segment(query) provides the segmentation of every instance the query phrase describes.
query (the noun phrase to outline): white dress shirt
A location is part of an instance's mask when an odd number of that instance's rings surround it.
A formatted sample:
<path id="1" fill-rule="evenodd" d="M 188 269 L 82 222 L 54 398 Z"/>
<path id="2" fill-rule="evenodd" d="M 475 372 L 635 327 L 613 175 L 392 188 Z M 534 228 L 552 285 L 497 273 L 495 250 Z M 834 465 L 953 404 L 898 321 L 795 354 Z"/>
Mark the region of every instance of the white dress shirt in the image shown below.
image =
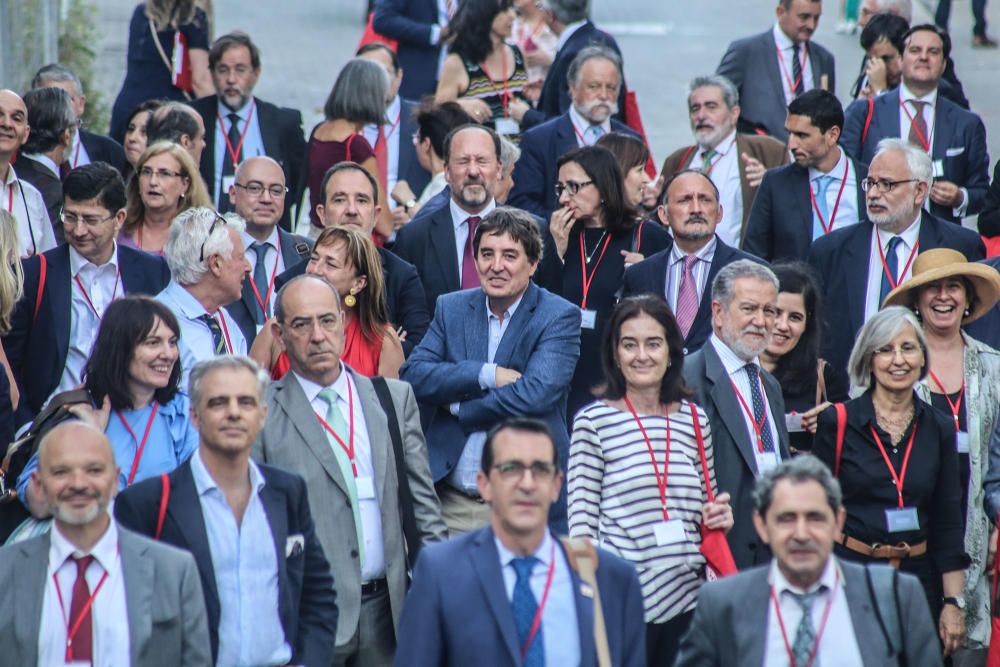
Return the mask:
<path id="1" fill-rule="evenodd" d="M 266 154 L 264 148 L 255 101 L 252 96 L 242 108 L 234 111 L 225 105 L 220 99 L 217 106 L 218 115 L 214 120 L 214 179 L 212 192 L 217 206 L 223 201 L 228 201 L 228 188 L 223 189 L 222 176 L 223 163 L 227 150 L 227 139 L 231 123 L 228 117 L 229 113 L 236 113 L 239 117 L 237 124 L 237 130 L 241 135 L 245 134 L 240 152 L 243 160 Z M 234 173 L 239 164 L 234 162 Z M 233 150 L 237 151 L 237 146 L 233 145 Z M 249 126 L 245 125 L 249 117 Z M 221 127 L 219 120 L 221 115 Z"/>
<path id="2" fill-rule="evenodd" d="M 0 180 L 0 207 L 12 214 L 18 224 L 18 231 L 20 254 L 23 257 L 41 253 L 56 247 L 54 231 L 41 193 L 30 183 L 18 179 L 13 165 L 9 165 L 6 178 Z"/>
<path id="3" fill-rule="evenodd" d="M 374 489 L 375 475 L 372 457 L 372 450 L 365 417 L 358 390 L 345 365 L 341 363 L 341 371 L 334 383 L 328 387 L 323 387 L 294 373 L 315 414 L 325 421 L 329 407 L 327 401 L 318 395 L 326 388 L 334 390 L 338 394 L 337 406 L 346 424 L 350 425 L 350 411 L 353 404 L 354 424 L 354 458 L 359 478 L 370 478 Z M 363 582 L 384 577 L 386 573 L 381 514 L 377 498 L 378 492 L 376 487 L 376 498 L 359 498 L 358 502 L 364 540 L 363 559 L 361 566 L 361 578 Z M 352 401 L 350 406 L 347 401 L 349 384 L 351 388 Z M 331 441 L 331 447 L 340 447 L 338 443 Z"/>
<path id="4" fill-rule="evenodd" d="M 461 282 L 464 253 L 466 244 L 469 238 L 469 226 L 467 223 L 468 218 L 474 215 L 480 217 L 481 219 L 485 217 L 496 208 L 496 202 L 492 198 L 486 205 L 483 210 L 475 214 L 471 214 L 463 209 L 455 202 L 454 198 L 449 198 L 450 211 L 454 228 L 459 282 Z"/>
<path id="5" fill-rule="evenodd" d="M 793 74 L 794 43 L 781 29 L 776 22 L 772 30 L 777 49 L 781 52 L 781 58 L 777 53 L 773 56 L 777 61 L 778 68 L 785 97 L 785 105 L 789 104 L 796 96 L 793 87 L 795 80 Z M 802 86 L 803 92 L 811 90 L 815 87 L 811 69 L 811 57 L 808 53 L 808 42 L 800 42 L 799 58 L 802 65 Z"/>
<path id="6" fill-rule="evenodd" d="M 383 127 L 387 150 L 387 179 L 386 194 L 391 193 L 399 177 L 400 142 L 405 138 L 401 138 L 401 98 L 397 95 L 389 104 L 385 113 L 385 119 L 386 123 Z M 367 124 L 363 130 L 363 135 L 373 149 L 376 147 L 379 135 L 379 127 L 374 124 Z M 408 137 L 404 140 L 408 141 L 412 139 Z"/>
<path id="7" fill-rule="evenodd" d="M 569 110 L 569 114 L 571 122 L 574 128 L 574 132 L 578 146 L 593 145 L 599 137 L 592 139 L 592 135 L 587 134 L 588 129 L 593 123 L 578 113 L 575 107 L 571 104 Z M 610 116 L 597 125 L 603 130 L 602 136 L 611 132 Z"/>
<path id="8" fill-rule="evenodd" d="M 130 664 L 130 644 L 129 619 L 124 580 L 118 545 L 118 533 L 116 523 L 112 517 L 106 531 L 89 552 L 94 557 L 85 574 L 89 590 L 92 596 L 106 571 L 108 576 L 94 598 L 91 610 L 93 667 L 114 667 Z M 67 621 L 71 610 L 73 590 L 77 575 L 77 564 L 70 558 L 88 555 L 80 551 L 61 534 L 57 524 L 52 524 L 38 641 L 38 666 L 64 665 L 67 641 Z"/>
<path id="9" fill-rule="evenodd" d="M 736 247 L 740 245 L 743 217 L 742 191 L 740 177 L 740 158 L 736 143 L 736 133 L 735 129 L 713 149 L 718 153 L 712 159 L 709 177 L 719 190 L 719 201 L 723 209 L 723 216 L 716 229 L 716 233 L 726 244 Z M 706 150 L 699 146 L 690 165 L 691 168 L 700 169 L 704 163 Z"/>
<path id="10" fill-rule="evenodd" d="M 71 149 L 69 163 L 71 168 L 75 168 L 86 165 L 91 163 L 92 161 L 86 148 L 82 143 L 79 129 L 73 136 L 73 141 Z"/>
<path id="11" fill-rule="evenodd" d="M 817 191 L 816 179 L 821 176 L 828 176 L 832 179 L 826 190 L 827 215 L 832 217 L 836 208 L 836 213 L 831 230 L 848 226 L 859 222 L 857 180 L 854 164 L 849 159 L 845 151 L 837 147 L 840 157 L 835 166 L 828 172 L 822 172 L 814 167 L 809 168 L 809 185 L 815 197 Z M 810 210 L 814 219 L 817 214 L 810 200 Z M 827 219 L 823 221 L 829 225 L 831 221 Z M 841 194 L 838 206 L 838 193 Z M 842 194 L 840 189 L 843 182 Z M 847 172 L 845 181 L 845 167 Z"/>
<path id="12" fill-rule="evenodd" d="M 672 311 L 676 312 L 679 289 L 683 274 L 684 259 L 689 255 L 681 250 L 675 241 L 672 247 L 666 274 L 666 292 L 665 297 Z M 695 280 L 699 304 L 700 304 L 705 290 L 708 276 L 717 246 L 717 237 L 713 237 L 707 244 L 692 255 L 698 259 L 691 270 Z"/>
<path id="13" fill-rule="evenodd" d="M 882 277 L 884 273 L 882 261 L 878 246 L 879 239 L 883 252 L 887 252 L 890 239 L 897 235 L 882 230 L 876 226 L 870 243 L 865 306 L 865 321 L 880 310 L 881 305 L 879 301 Z M 919 213 L 914 222 L 906 229 L 898 235 L 902 241 L 896 249 L 898 271 L 906 271 L 898 278 L 897 285 L 901 284 L 911 277 L 914 263 L 909 261 L 913 255 L 915 262 L 915 256 L 919 251 L 914 252 L 914 248 L 918 242 L 921 218 Z"/>

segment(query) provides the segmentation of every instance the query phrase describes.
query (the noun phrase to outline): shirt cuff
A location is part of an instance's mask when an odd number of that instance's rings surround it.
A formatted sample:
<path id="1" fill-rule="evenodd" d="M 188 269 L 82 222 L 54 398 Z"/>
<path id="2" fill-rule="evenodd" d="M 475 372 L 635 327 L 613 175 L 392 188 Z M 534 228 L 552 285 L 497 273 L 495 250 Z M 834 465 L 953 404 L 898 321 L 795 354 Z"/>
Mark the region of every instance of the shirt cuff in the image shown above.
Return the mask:
<path id="1" fill-rule="evenodd" d="M 460 402 L 454 402 L 449 405 L 449 411 L 453 416 L 458 417 L 460 410 Z"/>
<path id="2" fill-rule="evenodd" d="M 496 374 L 497 364 L 493 363 L 484 363 L 479 373 L 478 380 L 481 388 L 485 390 L 496 388 Z"/>
<path id="3" fill-rule="evenodd" d="M 969 198 L 968 192 L 966 188 L 959 188 L 963 196 L 963 202 L 958 206 L 953 208 L 953 215 L 956 217 L 965 217 L 967 208 L 968 208 Z"/>
<path id="4" fill-rule="evenodd" d="M 431 26 L 430 41 L 430 45 L 438 45 L 440 41 L 440 37 L 442 26 L 436 24 Z"/>

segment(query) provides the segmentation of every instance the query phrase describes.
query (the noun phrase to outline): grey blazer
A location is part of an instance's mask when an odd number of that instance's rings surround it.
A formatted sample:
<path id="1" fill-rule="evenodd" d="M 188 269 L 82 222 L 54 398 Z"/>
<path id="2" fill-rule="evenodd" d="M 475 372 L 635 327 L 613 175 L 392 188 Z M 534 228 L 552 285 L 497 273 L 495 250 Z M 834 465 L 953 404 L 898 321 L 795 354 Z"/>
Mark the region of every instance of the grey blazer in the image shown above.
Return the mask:
<path id="1" fill-rule="evenodd" d="M 132 665 L 175 667 L 179 666 L 202 667 L 212 664 L 203 593 L 195 561 L 189 553 L 151 540 L 118 526 L 120 555 L 126 595 L 130 642 L 130 661 Z M 35 538 L 3 547 L 0 551 L 0 581 L 5 582 L 0 594 L 0 620 L 0 640 L 5 665 L 36 665 L 38 658 L 37 652 L 51 535 L 47 532 Z"/>
<path id="2" fill-rule="evenodd" d="M 332 567 L 336 584 L 339 616 L 336 641 L 339 646 L 350 640 L 358 627 L 361 599 L 361 569 L 354 518 L 346 484 L 328 440 L 294 374 L 290 372 L 279 381 L 271 384 L 266 393 L 268 419 L 252 449 L 252 456 L 256 461 L 281 467 L 301 475 L 305 480 L 317 534 Z M 380 508 L 386 573 L 394 624 L 397 628 L 407 589 L 408 574 L 402 523 L 398 500 L 398 479 L 386 417 L 370 379 L 349 370 L 357 388 L 371 443 L 376 490 Z M 425 542 L 445 540 L 447 533 L 430 473 L 426 445 L 420 425 L 417 406 L 411 386 L 399 381 L 387 380 L 398 418 L 418 529 Z"/>
<path id="3" fill-rule="evenodd" d="M 718 581 L 706 583 L 701 589 L 690 628 L 682 640 L 674 667 L 758 667 L 764 663 L 770 600 L 769 566 L 762 566 Z M 864 566 L 840 560 L 848 606 L 857 643 L 865 667 L 887 667 L 900 664 L 899 656 L 891 649 L 865 579 Z M 906 659 L 903 663 L 909 667 L 938 667 L 942 664 L 936 630 L 931 618 L 922 586 L 917 578 L 909 574 L 899 573 L 897 597 Z"/>

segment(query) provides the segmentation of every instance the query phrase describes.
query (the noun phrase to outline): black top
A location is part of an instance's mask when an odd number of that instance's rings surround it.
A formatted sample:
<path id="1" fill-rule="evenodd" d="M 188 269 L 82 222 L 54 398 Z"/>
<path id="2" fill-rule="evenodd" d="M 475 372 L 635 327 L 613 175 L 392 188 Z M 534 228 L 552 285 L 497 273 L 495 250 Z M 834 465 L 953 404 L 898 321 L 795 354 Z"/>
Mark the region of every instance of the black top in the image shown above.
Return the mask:
<path id="1" fill-rule="evenodd" d="M 826 389 L 826 400 L 833 402 L 843 402 L 849 399 L 849 381 L 847 375 L 842 370 L 834 368 L 832 364 L 826 363 L 823 367 L 823 371 Z M 781 377 L 774 375 L 783 386 L 782 394 L 784 399 L 786 413 L 803 413 L 815 407 L 816 392 L 814 387 L 807 391 L 792 392 L 787 389 Z M 809 452 L 812 448 L 813 436 L 804 431 L 789 433 L 789 446 L 798 452 Z"/>
<path id="2" fill-rule="evenodd" d="M 967 515 L 969 482 L 971 474 L 969 452 L 958 452 L 960 482 L 962 490 L 962 509 L 963 525 Z M 952 404 L 961 397 L 959 392 L 951 393 L 947 399 L 944 394 L 931 392 L 931 405 L 954 424 L 954 417 L 948 401 Z M 965 400 L 959 405 L 959 429 L 967 434 L 968 430 Z M 964 390 L 961 396 L 964 400 Z"/>
<path id="3" fill-rule="evenodd" d="M 870 389 L 861 396 L 846 403 L 847 419 L 839 477 L 847 515 L 844 533 L 866 543 L 895 544 L 902 542 L 914 545 L 928 540 L 928 554 L 937 571 L 943 573 L 965 569 L 970 561 L 964 550 L 964 532 L 960 506 L 961 493 L 953 423 L 914 395 L 915 417 L 896 449 L 887 445 L 891 439 L 876 423 Z M 902 490 L 904 506 L 917 508 L 919 530 L 890 533 L 887 529 L 885 510 L 898 508 L 897 494 L 890 471 L 872 437 L 871 426 L 875 428 L 897 473 L 901 473 L 902 464 L 912 429 L 917 431 Z M 833 470 L 836 448 L 837 418 L 832 407 L 820 415 L 812 452 Z"/>

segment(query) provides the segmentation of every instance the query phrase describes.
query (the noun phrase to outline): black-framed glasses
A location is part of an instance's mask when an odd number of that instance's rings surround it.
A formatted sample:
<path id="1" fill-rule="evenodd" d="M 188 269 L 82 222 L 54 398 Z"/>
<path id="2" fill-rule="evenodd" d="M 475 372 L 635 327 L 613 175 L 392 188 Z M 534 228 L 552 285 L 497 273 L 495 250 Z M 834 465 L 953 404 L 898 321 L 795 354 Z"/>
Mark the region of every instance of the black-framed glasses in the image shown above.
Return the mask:
<path id="1" fill-rule="evenodd" d="M 102 223 L 114 218 L 116 214 L 114 213 L 102 218 L 98 218 L 94 216 L 78 216 L 77 214 L 60 209 L 60 220 L 65 224 L 73 226 L 82 223 L 88 227 L 96 227 Z"/>
<path id="2" fill-rule="evenodd" d="M 261 183 L 255 181 L 251 181 L 245 185 L 238 183 L 233 183 L 236 187 L 244 189 L 249 194 L 254 197 L 260 197 L 266 190 L 273 198 L 277 199 L 284 198 L 289 190 L 286 186 L 277 185 L 265 186 Z"/>
<path id="3" fill-rule="evenodd" d="M 860 183 L 862 190 L 866 192 L 873 188 L 880 192 L 887 193 L 891 192 L 895 186 L 905 183 L 918 182 L 920 179 L 910 179 L 894 181 L 886 179 L 879 179 L 865 178 Z"/>
<path id="4" fill-rule="evenodd" d="M 571 196 L 575 195 L 584 187 L 595 183 L 591 180 L 584 181 L 575 181 L 557 182 L 554 187 L 555 194 L 557 199 L 562 196 L 563 192 L 568 191 Z"/>
<path id="5" fill-rule="evenodd" d="M 210 226 L 207 234 L 200 248 L 200 262 L 205 262 L 205 246 L 212 235 L 216 227 L 220 222 L 223 226 L 228 225 L 228 221 L 223 217 L 216 212 L 215 218 Z"/>
<path id="6" fill-rule="evenodd" d="M 535 461 L 529 464 L 519 461 L 506 461 L 495 464 L 493 467 L 503 479 L 510 481 L 518 480 L 522 479 L 525 472 L 530 469 L 533 479 L 540 481 L 546 481 L 552 479 L 556 472 L 556 468 L 554 464 L 550 462 L 540 461 Z"/>

